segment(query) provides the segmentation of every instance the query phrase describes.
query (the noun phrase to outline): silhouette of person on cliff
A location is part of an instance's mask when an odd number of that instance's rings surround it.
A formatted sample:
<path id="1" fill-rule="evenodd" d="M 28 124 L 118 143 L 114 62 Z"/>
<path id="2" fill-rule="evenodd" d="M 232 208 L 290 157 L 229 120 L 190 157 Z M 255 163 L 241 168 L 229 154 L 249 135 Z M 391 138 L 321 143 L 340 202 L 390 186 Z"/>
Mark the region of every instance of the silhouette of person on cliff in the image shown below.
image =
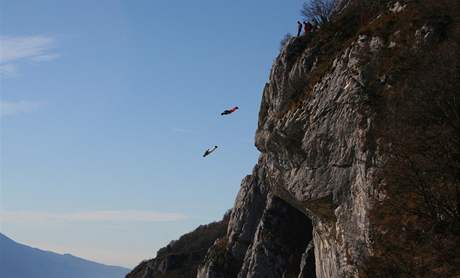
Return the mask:
<path id="1" fill-rule="evenodd" d="M 299 37 L 301 33 L 302 29 L 302 23 L 299 21 L 297 21 L 298 28 L 297 37 Z"/>
<path id="2" fill-rule="evenodd" d="M 219 147 L 217 146 L 215 146 L 211 149 L 207 149 L 203 155 L 203 157 L 205 157 L 209 155 L 213 152 Z"/>
<path id="3" fill-rule="evenodd" d="M 309 22 L 305 21 L 303 22 L 304 30 L 304 35 L 306 36 L 312 31 L 313 25 Z"/>
<path id="4" fill-rule="evenodd" d="M 226 110 L 220 114 L 223 115 L 221 116 L 230 114 L 232 113 L 239 109 L 237 106 L 230 109 Z"/>

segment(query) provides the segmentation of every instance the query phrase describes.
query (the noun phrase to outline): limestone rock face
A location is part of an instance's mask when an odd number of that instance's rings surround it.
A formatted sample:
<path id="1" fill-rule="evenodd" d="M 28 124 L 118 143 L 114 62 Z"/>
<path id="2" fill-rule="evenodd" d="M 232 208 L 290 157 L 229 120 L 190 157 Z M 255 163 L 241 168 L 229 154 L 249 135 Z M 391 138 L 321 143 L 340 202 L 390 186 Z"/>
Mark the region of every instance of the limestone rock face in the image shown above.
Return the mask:
<path id="1" fill-rule="evenodd" d="M 319 276 L 330 277 L 341 275 L 340 271 L 346 268 L 355 255 L 352 250 L 346 250 L 351 245 L 356 246 L 356 250 L 367 250 L 369 238 L 369 226 L 367 213 L 373 201 L 374 169 L 380 158 L 375 150 L 368 147 L 376 144 L 370 134 L 373 122 L 373 115 L 368 103 L 368 93 L 365 89 L 365 85 L 368 81 L 364 69 L 371 70 L 377 53 L 381 47 L 372 43 L 380 39 L 361 36 L 348 48 L 343 51 L 335 60 L 330 70 L 314 88 L 302 106 L 287 112 L 280 118 L 276 107 L 267 109 L 266 114 L 260 116 L 256 138 L 256 146 L 267 155 L 271 171 L 269 176 L 270 186 L 273 192 L 294 206 L 300 208 L 315 221 L 315 251 L 318 255 L 317 266 L 325 274 Z M 272 103 L 278 97 L 272 92 L 277 90 L 268 85 L 264 94 L 263 103 Z M 277 67 L 285 62 L 281 60 L 274 67 L 273 73 L 277 71 Z"/>
<path id="2" fill-rule="evenodd" d="M 267 190 L 258 177 L 259 168 L 254 169 L 254 175 L 248 176 L 244 179 L 239 193 L 235 202 L 235 205 L 229 222 L 228 231 L 228 245 L 230 253 L 241 263 L 253 238 L 255 232 L 259 223 L 265 207 L 266 206 L 268 190 Z"/>

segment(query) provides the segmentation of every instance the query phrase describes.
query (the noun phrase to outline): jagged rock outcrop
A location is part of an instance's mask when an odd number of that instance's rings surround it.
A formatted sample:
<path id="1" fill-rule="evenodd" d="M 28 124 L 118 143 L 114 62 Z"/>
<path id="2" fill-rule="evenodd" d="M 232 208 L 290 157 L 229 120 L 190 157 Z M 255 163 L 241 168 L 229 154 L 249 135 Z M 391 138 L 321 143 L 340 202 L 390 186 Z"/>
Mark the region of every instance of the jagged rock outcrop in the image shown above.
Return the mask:
<path id="1" fill-rule="evenodd" d="M 427 1 L 345 1 L 331 23 L 310 37 L 289 38 L 274 62 L 268 82 L 264 87 L 255 144 L 261 154 L 252 174 L 244 179 L 234 205 L 225 236 L 215 242 L 198 268 L 197 278 L 313 277 L 453 277 L 460 274 L 460 260 L 456 254 L 460 244 L 460 96 L 458 59 L 460 34 L 458 2 L 446 0 Z"/>

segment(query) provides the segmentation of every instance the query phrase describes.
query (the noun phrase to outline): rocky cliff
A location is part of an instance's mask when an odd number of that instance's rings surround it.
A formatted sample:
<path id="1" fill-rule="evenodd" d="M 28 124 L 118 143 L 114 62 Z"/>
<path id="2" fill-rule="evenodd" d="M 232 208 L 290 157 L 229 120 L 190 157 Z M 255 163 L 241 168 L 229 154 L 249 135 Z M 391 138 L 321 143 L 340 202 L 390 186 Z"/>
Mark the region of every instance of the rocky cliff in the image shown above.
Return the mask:
<path id="1" fill-rule="evenodd" d="M 460 36 L 458 1 L 442 0 L 418 1 L 344 1 L 331 22 L 310 36 L 289 39 L 274 62 L 269 79 L 263 91 L 255 143 L 261 154 L 252 174 L 244 178 L 229 219 L 225 235 L 216 240 L 202 259 L 197 271 L 197 278 L 246 277 L 453 277 L 460 274 L 460 259 L 457 255 L 460 245 L 460 129 L 459 42 Z M 146 275 L 129 277 L 183 277 Z"/>

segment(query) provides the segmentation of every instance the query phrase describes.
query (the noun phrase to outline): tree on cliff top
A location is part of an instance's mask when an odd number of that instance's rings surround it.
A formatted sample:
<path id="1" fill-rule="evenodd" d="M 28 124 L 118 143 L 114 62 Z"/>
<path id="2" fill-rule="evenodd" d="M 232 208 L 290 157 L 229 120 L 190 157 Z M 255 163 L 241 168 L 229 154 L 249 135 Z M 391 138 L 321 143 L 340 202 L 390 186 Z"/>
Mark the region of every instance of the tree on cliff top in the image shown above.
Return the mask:
<path id="1" fill-rule="evenodd" d="M 322 25 L 329 22 L 331 16 L 337 4 L 338 0 L 311 0 L 304 3 L 300 13 L 305 17 L 306 20 L 313 21 L 320 25 Z"/>

